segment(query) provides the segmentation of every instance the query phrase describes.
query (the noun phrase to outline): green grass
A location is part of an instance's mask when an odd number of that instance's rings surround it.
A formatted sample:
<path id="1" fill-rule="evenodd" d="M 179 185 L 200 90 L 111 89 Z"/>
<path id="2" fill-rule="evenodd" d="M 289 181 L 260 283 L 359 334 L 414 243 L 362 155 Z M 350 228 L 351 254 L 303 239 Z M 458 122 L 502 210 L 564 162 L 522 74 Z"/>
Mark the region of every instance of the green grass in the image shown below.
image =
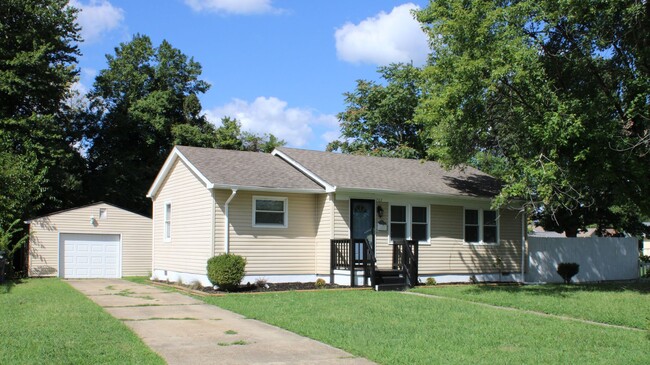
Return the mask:
<path id="1" fill-rule="evenodd" d="M 611 324 L 647 329 L 650 319 L 650 282 L 640 282 L 636 283 L 614 283 L 571 285 L 559 285 L 554 284 L 544 285 L 512 286 L 479 285 L 441 286 L 412 289 L 417 292 L 461 299 L 471 301 L 517 308 Z"/>
<path id="2" fill-rule="evenodd" d="M 16 283 L 6 283 L 0 286 L 0 364 L 164 364 L 163 360 L 153 352 L 132 332 L 122 323 L 108 314 L 100 307 L 64 282 L 57 279 L 31 279 Z"/>
<path id="3" fill-rule="evenodd" d="M 323 291 L 319 292 L 292 292 L 251 295 L 233 294 L 219 297 L 198 298 L 204 301 L 289 330 L 326 343 L 354 354 L 382 364 L 430 364 L 434 363 L 457 364 L 515 364 L 558 363 L 587 364 L 610 364 L 614 363 L 647 364 L 649 343 L 645 332 L 600 326 L 540 316 L 519 311 L 507 311 L 479 306 L 472 303 L 422 297 L 392 292 L 356 291 Z"/>
<path id="4" fill-rule="evenodd" d="M 140 284 L 144 284 L 146 285 L 151 284 L 151 282 L 149 278 L 149 276 L 131 276 L 129 277 L 123 277 L 122 279 L 136 283 Z"/>

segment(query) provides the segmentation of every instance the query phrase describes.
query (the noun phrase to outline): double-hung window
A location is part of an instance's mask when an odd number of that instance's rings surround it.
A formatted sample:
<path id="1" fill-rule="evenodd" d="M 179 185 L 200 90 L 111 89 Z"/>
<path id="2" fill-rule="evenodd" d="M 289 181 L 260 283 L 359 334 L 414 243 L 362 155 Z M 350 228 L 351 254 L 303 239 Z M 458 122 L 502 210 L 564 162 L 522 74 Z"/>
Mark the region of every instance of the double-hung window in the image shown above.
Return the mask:
<path id="1" fill-rule="evenodd" d="M 253 199 L 253 227 L 265 227 L 286 228 L 288 224 L 287 219 L 287 211 L 288 199 L 283 197 L 265 197 L 255 196 Z"/>
<path id="2" fill-rule="evenodd" d="M 172 207 L 171 203 L 165 203 L 164 206 L 164 228 L 163 237 L 165 241 L 170 241 L 171 239 L 171 221 Z"/>
<path id="3" fill-rule="evenodd" d="M 428 243 L 429 237 L 428 211 L 427 207 L 422 206 L 400 205 L 391 205 L 390 210 L 390 240 L 393 242 L 400 240 L 416 240 L 420 243 Z"/>
<path id="4" fill-rule="evenodd" d="M 493 210 L 473 209 L 465 209 L 464 214 L 464 239 L 466 243 L 473 244 L 498 244 L 499 240 L 498 223 L 497 212 Z"/>

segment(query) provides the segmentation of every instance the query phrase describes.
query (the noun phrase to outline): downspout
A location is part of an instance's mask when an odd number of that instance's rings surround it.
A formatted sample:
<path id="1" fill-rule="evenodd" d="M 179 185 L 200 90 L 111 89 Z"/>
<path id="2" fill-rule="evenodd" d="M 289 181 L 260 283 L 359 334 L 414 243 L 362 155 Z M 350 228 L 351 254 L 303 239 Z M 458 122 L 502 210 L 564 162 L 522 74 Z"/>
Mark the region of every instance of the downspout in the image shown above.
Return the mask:
<path id="1" fill-rule="evenodd" d="M 225 203 L 224 208 L 225 206 L 225 222 L 224 243 L 224 251 L 226 254 L 229 253 L 229 204 L 234 197 L 235 197 L 237 193 L 237 189 L 233 188 L 230 196 Z"/>
<path id="2" fill-rule="evenodd" d="M 215 223 L 216 217 L 216 194 L 214 189 L 210 189 L 210 191 L 212 199 L 211 222 L 211 249 L 209 257 L 210 256 L 211 257 L 215 256 L 215 237 L 216 221 Z"/>
<path id="3" fill-rule="evenodd" d="M 155 275 L 155 223 L 154 225 L 155 219 L 155 198 L 151 197 L 152 203 L 152 213 L 151 236 L 151 271 L 150 280 L 153 280 Z"/>
<path id="4" fill-rule="evenodd" d="M 526 223 L 527 219 L 526 218 L 526 210 L 527 209 L 523 208 L 522 220 L 521 251 L 522 249 L 521 258 L 521 283 L 525 283 L 525 264 L 526 244 L 526 228 L 527 230 Z"/>

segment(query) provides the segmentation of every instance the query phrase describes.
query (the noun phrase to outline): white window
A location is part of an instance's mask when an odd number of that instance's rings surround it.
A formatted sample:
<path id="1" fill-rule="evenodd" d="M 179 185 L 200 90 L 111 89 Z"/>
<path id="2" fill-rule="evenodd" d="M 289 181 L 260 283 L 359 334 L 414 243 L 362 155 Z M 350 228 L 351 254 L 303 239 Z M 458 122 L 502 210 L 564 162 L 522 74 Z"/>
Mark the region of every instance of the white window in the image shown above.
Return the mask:
<path id="1" fill-rule="evenodd" d="M 253 196 L 253 227 L 260 227 L 285 228 L 288 226 L 287 212 L 288 199 L 284 197 L 271 197 Z"/>
<path id="2" fill-rule="evenodd" d="M 493 245 L 498 244 L 499 240 L 498 219 L 497 212 L 493 210 L 473 209 L 465 209 L 464 214 L 464 242 L 471 244 L 489 244 Z"/>
<path id="3" fill-rule="evenodd" d="M 429 242 L 429 229 L 428 208 L 424 206 L 398 205 L 390 205 L 390 241 L 393 242 L 399 240 L 416 240 L 421 244 L 425 244 Z"/>
<path id="4" fill-rule="evenodd" d="M 171 239 L 171 221 L 172 207 L 171 203 L 165 203 L 164 208 L 164 229 L 163 236 L 165 241 L 170 241 Z"/>
<path id="5" fill-rule="evenodd" d="M 107 208 L 100 208 L 99 211 L 99 218 L 100 220 L 104 220 L 107 219 Z"/>

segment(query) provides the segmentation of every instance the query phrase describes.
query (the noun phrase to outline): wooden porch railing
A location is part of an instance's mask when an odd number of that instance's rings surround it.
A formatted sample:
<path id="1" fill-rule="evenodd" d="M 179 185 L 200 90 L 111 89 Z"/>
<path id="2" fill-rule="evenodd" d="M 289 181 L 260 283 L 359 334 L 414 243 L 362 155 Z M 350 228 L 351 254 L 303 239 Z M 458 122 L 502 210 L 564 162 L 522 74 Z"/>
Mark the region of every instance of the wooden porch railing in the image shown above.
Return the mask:
<path id="1" fill-rule="evenodd" d="M 375 269 L 376 260 L 370 243 L 364 239 L 331 239 L 331 261 L 330 280 L 334 283 L 334 270 L 350 270 L 350 280 L 351 286 L 356 286 L 356 282 L 355 277 L 357 268 L 362 268 L 364 273 L 364 282 L 366 286 L 370 280 L 370 285 L 374 287 Z"/>
<path id="2" fill-rule="evenodd" d="M 393 247 L 393 269 L 401 270 L 407 281 L 407 284 L 410 288 L 418 284 L 418 272 L 419 246 L 417 241 L 413 240 L 402 240 L 394 242 Z"/>

